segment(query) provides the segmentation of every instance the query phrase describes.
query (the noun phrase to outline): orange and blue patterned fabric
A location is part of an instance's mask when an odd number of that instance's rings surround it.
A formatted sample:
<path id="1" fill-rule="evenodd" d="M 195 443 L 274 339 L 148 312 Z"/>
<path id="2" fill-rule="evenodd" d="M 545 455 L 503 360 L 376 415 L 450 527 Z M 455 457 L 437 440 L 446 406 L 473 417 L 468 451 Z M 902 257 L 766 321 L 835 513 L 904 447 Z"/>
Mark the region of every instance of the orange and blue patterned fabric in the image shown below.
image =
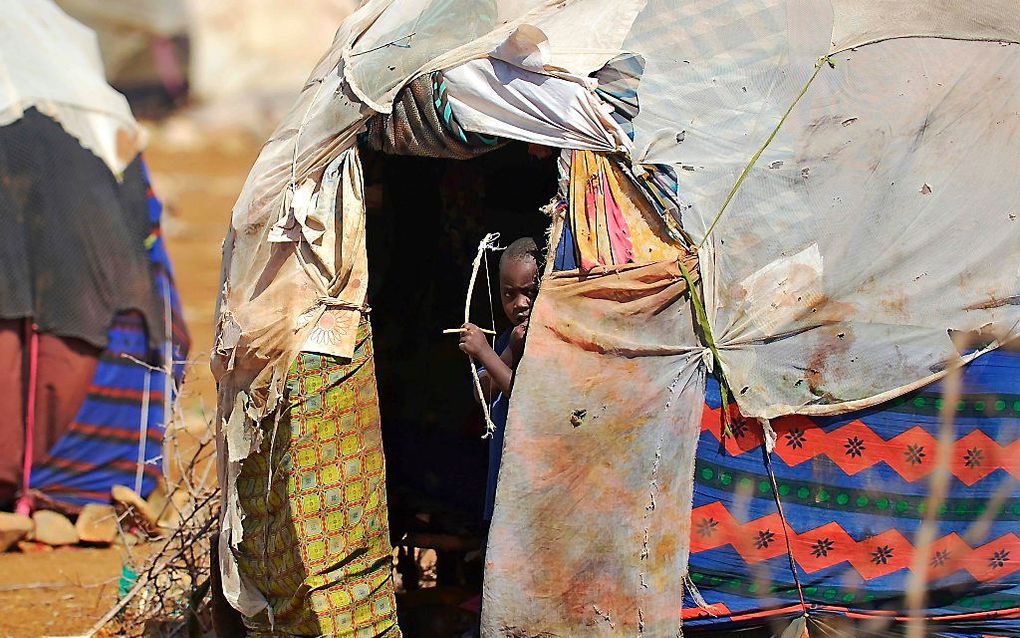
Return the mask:
<path id="1" fill-rule="evenodd" d="M 272 417 L 263 421 L 263 445 L 243 462 L 237 479 L 237 492 L 243 515 L 244 537 L 237 554 L 239 572 L 269 601 L 268 611 L 257 617 L 245 619 L 252 637 L 285 636 L 337 636 L 365 638 L 399 638 L 392 573 L 392 549 L 389 540 L 384 458 L 370 325 L 363 318 L 353 359 L 301 352 L 289 370 L 286 389 L 289 406 L 276 423 Z"/>
<path id="2" fill-rule="evenodd" d="M 120 313 L 108 331 L 109 343 L 101 354 L 88 395 L 67 433 L 56 442 L 47 459 L 32 468 L 30 487 L 44 499 L 72 509 L 91 503 L 108 503 L 113 485 L 134 485 L 139 455 L 139 432 L 146 412 L 146 435 L 142 457 L 145 461 L 141 493 L 145 497 L 154 489 L 162 473 L 161 457 L 165 418 L 164 412 L 167 375 L 147 368 L 128 358 L 134 358 L 156 368 L 164 368 L 165 350 L 151 350 L 144 320 L 138 313 Z M 152 189 L 148 172 L 143 162 L 142 171 L 147 187 L 147 209 L 136 211 L 140 215 L 147 215 L 151 229 L 145 245 L 151 262 L 154 288 L 159 298 L 169 303 L 172 316 L 170 337 L 175 384 L 181 383 L 190 340 L 185 324 L 169 258 L 159 229 L 163 208 Z"/>
<path id="3" fill-rule="evenodd" d="M 810 634 L 827 635 L 840 621 L 887 618 L 889 623 L 878 634 L 892 635 L 901 631 L 909 607 L 906 596 L 918 531 L 929 512 L 929 484 L 935 469 L 944 388 L 939 382 L 874 408 L 835 417 L 786 417 L 772 422 L 778 436 L 773 454 L 766 454 L 758 422 L 744 420 L 735 412 L 728 433 L 721 424 L 718 385 L 710 381 L 697 457 L 691 537 L 690 576 L 714 617 L 688 597 L 684 604 L 685 633 L 701 633 L 750 628 L 807 614 Z M 927 556 L 927 636 L 1020 636 L 1020 420 L 1020 354 L 996 350 L 973 361 L 962 373 L 962 394 L 954 412 L 948 493 L 934 514 L 935 534 Z"/>

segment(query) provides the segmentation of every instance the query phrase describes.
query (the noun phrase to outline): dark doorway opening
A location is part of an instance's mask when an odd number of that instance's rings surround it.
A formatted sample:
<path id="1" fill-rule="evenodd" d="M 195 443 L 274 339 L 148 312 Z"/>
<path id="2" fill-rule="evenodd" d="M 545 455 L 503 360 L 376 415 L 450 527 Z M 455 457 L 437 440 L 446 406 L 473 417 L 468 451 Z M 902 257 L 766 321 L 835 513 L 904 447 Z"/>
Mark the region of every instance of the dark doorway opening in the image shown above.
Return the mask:
<path id="1" fill-rule="evenodd" d="M 513 142 L 486 155 L 467 161 L 385 155 L 371 150 L 363 153 L 366 190 L 371 317 L 387 465 L 391 535 L 396 546 L 406 534 L 438 534 L 478 541 L 484 537 L 482 514 L 485 489 L 488 441 L 480 438 L 485 429 L 481 411 L 474 399 L 466 356 L 457 347 L 457 335 L 443 335 L 442 331 L 462 324 L 466 286 L 479 241 L 487 232 L 500 232 L 503 246 L 522 236 L 531 236 L 543 247 L 550 219 L 539 210 L 557 191 L 556 152 Z M 494 317 L 497 332 L 509 327 L 497 297 L 488 302 L 484 267 L 478 277 L 471 312 L 471 321 L 489 328 Z M 439 556 L 437 580 L 480 588 L 481 560 L 469 568 Z M 498 254 L 487 256 L 493 293 L 497 284 Z"/>

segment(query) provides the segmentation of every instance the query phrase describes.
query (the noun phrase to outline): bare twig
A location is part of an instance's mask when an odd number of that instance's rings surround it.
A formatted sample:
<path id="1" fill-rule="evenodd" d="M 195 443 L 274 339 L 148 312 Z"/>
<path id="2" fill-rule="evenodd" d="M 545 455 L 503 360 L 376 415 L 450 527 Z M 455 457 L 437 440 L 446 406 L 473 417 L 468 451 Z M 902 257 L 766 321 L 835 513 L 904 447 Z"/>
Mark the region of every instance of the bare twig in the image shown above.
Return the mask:
<path id="1" fill-rule="evenodd" d="M 219 489 L 210 478 L 215 438 L 207 434 L 195 435 L 193 441 L 184 437 L 185 429 L 171 426 L 184 420 L 179 401 L 164 412 L 167 423 L 165 442 L 164 455 L 164 468 L 173 473 L 165 479 L 167 502 L 159 513 L 160 520 L 168 512 L 174 512 L 176 521 L 172 529 L 165 530 L 163 539 L 145 538 L 160 545 L 145 558 L 131 548 L 133 533 L 126 530 L 128 512 L 118 517 L 118 531 L 125 544 L 128 566 L 136 576 L 129 592 L 100 618 L 85 636 L 91 638 L 112 623 L 116 622 L 118 634 L 138 638 L 143 634 L 163 638 L 188 635 L 197 628 L 207 632 L 210 623 L 209 610 L 210 598 L 208 584 L 212 567 L 208 561 L 219 510 Z M 175 378 L 169 372 L 167 392 L 179 397 L 180 391 Z M 126 356 L 153 372 L 168 372 Z M 207 430 L 212 424 L 206 421 Z"/>
<path id="2" fill-rule="evenodd" d="M 465 328 L 451 328 L 449 329 L 445 329 L 441 332 L 444 334 L 454 334 L 467 332 Z M 477 328 L 483 333 L 495 336 L 496 332 L 492 330 L 481 328 Z"/>
<path id="3" fill-rule="evenodd" d="M 474 288 L 481 262 L 487 250 L 494 246 L 499 237 L 499 233 L 489 233 L 479 242 L 478 251 L 472 265 L 472 271 L 468 286 L 464 311 L 464 323 L 470 323 L 470 307 Z M 496 430 L 491 418 L 490 409 L 482 389 L 476 363 L 473 358 L 469 358 L 470 365 L 475 389 L 478 395 L 482 400 L 480 401 L 486 423 L 487 431 L 485 437 L 490 436 Z"/>

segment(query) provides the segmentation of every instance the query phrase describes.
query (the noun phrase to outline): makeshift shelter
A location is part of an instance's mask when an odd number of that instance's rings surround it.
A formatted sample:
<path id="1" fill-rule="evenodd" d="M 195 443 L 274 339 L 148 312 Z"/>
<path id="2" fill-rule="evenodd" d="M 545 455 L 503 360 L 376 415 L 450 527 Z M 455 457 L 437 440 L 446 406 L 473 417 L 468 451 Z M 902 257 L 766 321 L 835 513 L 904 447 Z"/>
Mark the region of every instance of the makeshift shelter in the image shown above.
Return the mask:
<path id="1" fill-rule="evenodd" d="M 144 241 L 152 273 L 152 289 L 157 294 L 165 311 L 166 333 L 154 336 L 152 330 L 137 313 L 127 312 L 117 316 L 108 331 L 108 344 L 102 352 L 85 400 L 67 431 L 49 450 L 44 460 L 33 464 L 29 487 L 39 504 L 74 511 L 86 503 L 109 503 L 112 486 L 128 485 L 145 498 L 156 488 L 167 467 L 163 454 L 163 435 L 173 416 L 173 401 L 182 381 L 190 340 L 160 225 L 163 208 L 144 175 L 147 205 L 125 212 L 147 224 L 149 229 Z M 156 349 L 150 344 L 153 337 L 157 340 Z"/>
<path id="2" fill-rule="evenodd" d="M 24 324 L 24 339 L 6 341 L 4 401 L 5 469 L 25 456 L 20 509 L 47 507 L 73 511 L 88 502 L 108 502 L 113 485 L 126 485 L 147 496 L 160 476 L 162 434 L 171 410 L 174 389 L 181 378 L 188 340 L 168 258 L 160 230 L 161 205 L 154 196 L 141 154 L 144 138 L 123 97 L 106 84 L 94 34 L 47 1 L 34 3 L 4 2 L 0 38 L 0 214 L 5 231 L 0 239 L 4 278 L 0 282 L 0 318 L 7 324 Z M 70 342 L 92 378 L 75 378 L 78 371 L 59 359 L 47 362 L 41 354 L 48 339 Z M 81 386 L 80 405 L 65 405 L 63 393 Z M 59 403 L 61 415 L 46 413 Z"/>
<path id="3" fill-rule="evenodd" d="M 752 0 L 695 2 L 577 0 L 573 2 L 367 2 L 344 23 L 289 114 L 263 149 L 234 209 L 224 252 L 224 279 L 214 357 L 220 392 L 223 579 L 228 600 L 249 616 L 267 607 L 258 584 L 240 578 L 233 560 L 245 534 L 235 482 L 244 460 L 262 449 L 260 421 L 287 411 L 286 372 L 300 351 L 351 357 L 353 329 L 366 313 L 365 209 L 359 148 L 467 160 L 510 139 L 560 149 L 560 187 L 551 204 L 550 254 L 513 392 L 487 557 L 482 635 L 677 635 L 685 591 L 701 604 L 694 582 L 719 550 L 731 558 L 708 576 L 704 605 L 721 615 L 698 623 L 713 631 L 785 618 L 793 636 L 823 616 L 914 618 L 938 619 L 950 634 L 1016 633 L 1015 538 L 993 513 L 992 529 L 982 529 L 969 505 L 960 515 L 932 506 L 939 533 L 928 543 L 911 499 L 942 499 L 927 464 L 944 457 L 953 469 L 946 504 L 981 480 L 980 494 L 1014 499 L 1013 466 L 970 453 L 969 441 L 988 438 L 1007 448 L 1016 442 L 1016 416 L 1001 409 L 980 426 L 957 419 L 944 444 L 932 449 L 933 415 L 925 411 L 905 425 L 890 400 L 934 401 L 932 384 L 965 364 L 965 394 L 1009 393 L 1011 380 L 982 387 L 983 367 L 1007 360 L 991 352 L 1018 335 L 1019 194 L 1014 175 L 1020 119 L 1020 33 L 1005 1 L 949 6 L 901 1 Z M 806 485 L 848 488 L 858 474 L 875 482 L 888 473 L 870 450 L 876 447 L 921 459 L 895 481 L 857 487 L 855 518 L 837 521 L 856 547 L 841 554 L 856 571 L 812 556 L 818 526 L 835 535 L 832 506 Z M 696 452 L 703 471 L 739 467 L 756 491 L 747 503 L 706 518 L 711 497 L 694 485 Z M 729 453 L 719 451 L 705 406 L 707 378 L 721 379 L 722 402 L 744 415 L 715 428 Z M 764 564 L 781 589 L 747 588 L 739 605 L 713 579 L 740 580 Z M 797 426 L 833 454 L 806 465 L 782 447 Z M 730 449 L 751 431 L 763 442 L 761 461 Z M 726 541 L 707 541 L 702 531 L 725 518 Z M 946 549 L 964 553 L 963 562 L 931 563 Z M 866 597 L 872 578 L 883 591 L 880 603 Z"/>

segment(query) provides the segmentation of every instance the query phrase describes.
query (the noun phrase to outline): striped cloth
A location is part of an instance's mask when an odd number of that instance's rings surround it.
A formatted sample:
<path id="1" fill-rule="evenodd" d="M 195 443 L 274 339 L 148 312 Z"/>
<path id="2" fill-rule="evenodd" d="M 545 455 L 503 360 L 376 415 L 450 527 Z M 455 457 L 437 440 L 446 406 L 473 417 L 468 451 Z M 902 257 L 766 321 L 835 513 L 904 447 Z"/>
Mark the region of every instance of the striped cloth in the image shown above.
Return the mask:
<path id="1" fill-rule="evenodd" d="M 786 417 L 772 422 L 778 437 L 773 454 L 765 454 L 758 424 L 735 418 L 726 437 L 722 435 L 717 384 L 710 383 L 698 451 L 691 528 L 690 575 L 715 618 L 690 599 L 685 604 L 685 634 L 727 632 L 803 615 L 807 608 L 811 636 L 850 633 L 870 635 L 866 625 L 846 626 L 847 620 L 886 618 L 893 626 L 872 627 L 875 636 L 901 633 L 917 533 L 927 513 L 929 485 L 934 470 L 943 392 L 938 383 L 874 408 L 837 417 Z M 1020 636 L 1020 490 L 1016 479 L 1020 479 L 1020 354 L 994 350 L 965 367 L 955 416 L 948 493 L 935 515 L 935 535 L 927 556 L 927 636 Z M 982 532 L 980 522 L 997 494 L 1003 498 Z"/>
<path id="2" fill-rule="evenodd" d="M 138 313 L 122 313 L 116 317 L 108 332 L 110 344 L 102 353 L 87 397 L 69 430 L 52 448 L 47 459 L 33 466 L 30 487 L 41 502 L 72 511 L 88 503 L 109 501 L 111 488 L 115 485 L 135 486 L 139 455 L 139 434 L 144 428 L 145 434 L 141 458 L 145 461 L 140 492 L 146 497 L 154 488 L 162 472 L 158 460 L 161 456 L 165 417 L 167 378 L 164 373 L 151 370 L 127 357 L 133 358 L 160 369 L 166 360 L 167 340 L 162 338 L 163 348 L 156 351 L 150 350 L 144 321 Z M 148 187 L 148 208 L 137 213 L 147 215 L 152 229 L 145 243 L 152 265 L 154 289 L 165 304 L 168 299 L 172 317 L 170 345 L 174 361 L 182 362 L 187 356 L 189 340 L 165 244 L 160 232 L 160 220 L 163 208 L 149 183 Z M 177 363 L 173 370 L 176 384 L 183 378 L 183 363 Z M 147 168 L 143 178 L 149 182 Z"/>

